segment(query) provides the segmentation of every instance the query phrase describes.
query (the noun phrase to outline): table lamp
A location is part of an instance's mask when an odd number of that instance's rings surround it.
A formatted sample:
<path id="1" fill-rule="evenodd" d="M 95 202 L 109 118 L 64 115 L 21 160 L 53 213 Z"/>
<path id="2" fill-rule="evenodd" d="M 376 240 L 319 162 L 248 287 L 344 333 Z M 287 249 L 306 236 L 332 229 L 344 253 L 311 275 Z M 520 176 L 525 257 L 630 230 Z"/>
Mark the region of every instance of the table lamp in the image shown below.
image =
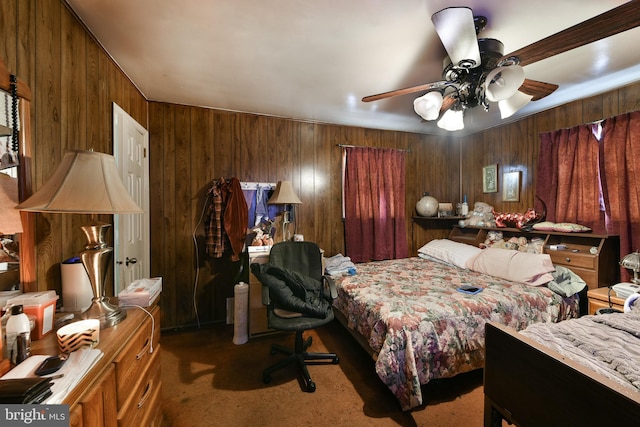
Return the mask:
<path id="1" fill-rule="evenodd" d="M 637 251 L 625 255 L 620 262 L 620 265 L 624 268 L 633 271 L 634 276 L 631 280 L 631 282 L 637 285 L 640 285 L 640 280 L 638 274 L 640 271 L 640 253 Z"/>
<path id="2" fill-rule="evenodd" d="M 279 204 L 284 205 L 282 225 L 282 231 L 283 241 L 287 240 L 288 225 L 290 222 L 289 210 L 287 209 L 287 205 L 293 205 L 294 209 L 296 204 L 303 204 L 294 191 L 290 181 L 279 181 L 273 194 L 267 203 L 270 204 Z M 295 219 L 295 213 L 294 215 L 294 221 Z"/>
<path id="3" fill-rule="evenodd" d="M 107 270 L 112 258 L 113 250 L 105 241 L 105 234 L 111 225 L 97 221 L 95 216 L 99 214 L 123 214 L 144 213 L 130 196 L 119 175 L 114 156 L 93 151 L 75 150 L 65 154 L 59 167 L 44 185 L 34 194 L 16 208 L 24 211 L 77 214 L 91 214 L 92 224 L 81 227 L 87 239 L 85 250 L 79 254 L 82 262 L 88 274 L 93 293 L 92 302 L 88 309 L 78 316 L 83 319 L 98 318 L 102 329 L 116 325 L 126 317 L 126 312 L 119 307 L 110 304 L 104 293 L 104 282 Z"/>

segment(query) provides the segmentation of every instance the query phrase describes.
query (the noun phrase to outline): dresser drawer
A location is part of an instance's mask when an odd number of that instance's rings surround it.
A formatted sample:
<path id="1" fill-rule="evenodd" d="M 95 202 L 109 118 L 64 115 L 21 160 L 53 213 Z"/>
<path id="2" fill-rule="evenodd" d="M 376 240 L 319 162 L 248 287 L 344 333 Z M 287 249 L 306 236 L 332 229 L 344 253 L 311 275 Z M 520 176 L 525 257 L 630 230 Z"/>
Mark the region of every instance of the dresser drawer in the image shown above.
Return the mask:
<path id="1" fill-rule="evenodd" d="M 126 399 L 121 410 L 118 414 L 118 427 L 141 426 L 145 425 L 144 420 L 148 422 L 153 418 L 153 412 L 159 405 L 159 397 L 161 389 L 161 369 L 159 351 L 154 351 L 147 367 L 135 388 L 124 396 Z"/>
<path id="2" fill-rule="evenodd" d="M 591 269 L 595 270 L 597 267 L 597 258 L 591 254 L 575 253 L 568 251 L 548 251 L 547 253 L 549 254 L 553 263 L 556 264 L 565 266 L 569 268 L 574 267 L 581 267 L 587 269 Z"/>
<path id="3" fill-rule="evenodd" d="M 157 354 L 156 349 L 159 349 L 159 310 L 157 307 L 152 313 L 154 317 L 154 322 L 149 318 L 146 319 L 143 325 L 131 338 L 125 347 L 114 360 L 114 365 L 116 369 L 117 407 L 119 412 L 122 409 L 123 405 L 143 373 L 147 369 L 151 358 Z M 154 352 L 150 353 L 150 348 L 154 348 Z"/>

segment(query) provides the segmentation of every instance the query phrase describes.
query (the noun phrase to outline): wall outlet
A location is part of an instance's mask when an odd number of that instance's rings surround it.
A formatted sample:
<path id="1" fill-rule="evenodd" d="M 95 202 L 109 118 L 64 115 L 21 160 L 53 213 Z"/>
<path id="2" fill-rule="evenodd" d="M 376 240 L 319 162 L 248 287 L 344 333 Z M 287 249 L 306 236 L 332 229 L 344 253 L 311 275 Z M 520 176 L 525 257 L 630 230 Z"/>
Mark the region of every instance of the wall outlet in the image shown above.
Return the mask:
<path id="1" fill-rule="evenodd" d="M 233 324 L 234 322 L 234 299 L 235 298 L 231 297 L 226 299 L 226 324 Z"/>

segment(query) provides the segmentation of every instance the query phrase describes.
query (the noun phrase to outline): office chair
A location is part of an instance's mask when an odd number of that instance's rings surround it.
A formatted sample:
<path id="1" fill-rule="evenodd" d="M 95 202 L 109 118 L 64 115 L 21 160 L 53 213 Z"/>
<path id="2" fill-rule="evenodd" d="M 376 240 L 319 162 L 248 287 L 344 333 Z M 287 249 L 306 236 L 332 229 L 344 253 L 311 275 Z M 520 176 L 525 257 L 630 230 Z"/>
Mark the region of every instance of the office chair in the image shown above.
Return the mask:
<path id="1" fill-rule="evenodd" d="M 315 392 L 316 386 L 310 376 L 306 361 L 328 361 L 333 364 L 339 364 L 339 357 L 333 353 L 320 353 L 306 352 L 312 342 L 312 337 L 303 340 L 304 331 L 316 328 L 332 321 L 334 317 L 331 301 L 337 296 L 335 285 L 331 278 L 323 275 L 322 256 L 318 245 L 312 242 L 300 242 L 286 241 L 272 245 L 268 264 L 252 264 L 250 269 L 262 284 L 262 300 L 267 309 L 268 323 L 270 329 L 295 332 L 295 341 L 294 350 L 272 343 L 271 355 L 281 352 L 289 355 L 263 371 L 263 381 L 266 385 L 271 382 L 271 374 L 295 361 L 303 375 L 306 392 Z"/>

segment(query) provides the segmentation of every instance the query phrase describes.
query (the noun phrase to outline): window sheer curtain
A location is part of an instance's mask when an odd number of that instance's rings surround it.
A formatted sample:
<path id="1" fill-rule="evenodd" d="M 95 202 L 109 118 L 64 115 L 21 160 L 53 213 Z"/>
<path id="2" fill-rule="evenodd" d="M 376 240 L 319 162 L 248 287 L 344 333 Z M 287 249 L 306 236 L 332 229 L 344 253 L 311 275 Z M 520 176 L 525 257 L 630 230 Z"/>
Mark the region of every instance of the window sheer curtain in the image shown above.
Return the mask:
<path id="1" fill-rule="evenodd" d="M 346 252 L 353 262 L 363 262 L 373 260 L 404 258 L 408 256 L 408 248 L 406 232 L 405 203 L 405 151 L 392 149 L 357 147 L 344 147 L 344 187 L 345 231 Z"/>
<path id="2" fill-rule="evenodd" d="M 536 197 L 545 202 L 547 213 L 547 220 L 555 222 L 566 222 L 579 223 L 589 227 L 596 232 L 604 232 L 604 224 L 601 206 L 601 197 L 599 171 L 599 143 L 594 133 L 594 125 L 583 125 L 568 129 L 563 129 L 540 134 L 541 141 L 537 166 Z M 542 206 L 536 205 L 536 210 L 542 211 Z"/>
<path id="3" fill-rule="evenodd" d="M 603 172 L 602 181 L 603 191 L 606 209 L 606 225 L 608 233 L 619 235 L 621 257 L 636 250 L 640 249 L 640 182 L 637 177 L 640 172 L 640 110 L 607 119 L 602 124 L 604 133 L 601 154 L 601 163 Z M 621 269 L 621 280 L 629 281 L 629 274 L 626 269 Z"/>

